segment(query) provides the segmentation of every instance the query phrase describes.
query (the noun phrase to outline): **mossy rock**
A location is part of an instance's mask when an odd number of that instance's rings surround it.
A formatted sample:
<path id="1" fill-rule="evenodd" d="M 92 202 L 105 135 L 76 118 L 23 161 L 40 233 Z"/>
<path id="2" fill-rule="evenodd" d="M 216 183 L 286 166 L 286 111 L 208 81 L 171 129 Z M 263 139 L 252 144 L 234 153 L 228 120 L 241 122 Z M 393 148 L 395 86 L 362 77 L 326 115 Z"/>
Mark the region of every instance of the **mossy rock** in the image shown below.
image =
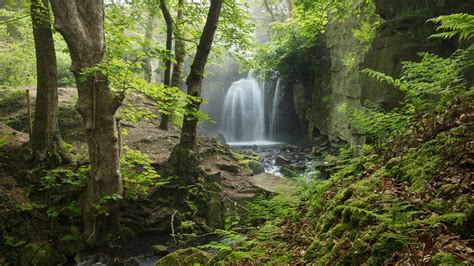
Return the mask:
<path id="1" fill-rule="evenodd" d="M 212 255 L 201 250 L 194 248 L 189 248 L 185 249 L 182 249 L 167 255 L 157 262 L 156 266 L 186 266 L 190 265 L 190 266 L 198 264 L 201 265 L 209 265 L 209 261 L 212 259 Z"/>
<path id="2" fill-rule="evenodd" d="M 263 166 L 259 161 L 253 160 L 247 160 L 246 162 L 245 160 L 245 165 L 252 171 L 254 175 L 256 175 L 264 172 L 265 170 Z"/>
<path id="3" fill-rule="evenodd" d="M 24 247 L 20 255 L 20 265 L 55 265 L 57 262 L 57 253 L 54 249 L 51 244 L 47 243 L 30 243 Z"/>
<path id="4" fill-rule="evenodd" d="M 432 261 L 433 265 L 464 265 L 460 259 L 456 256 L 452 254 L 443 252 L 441 252 L 436 254 L 432 257 Z"/>
<path id="5" fill-rule="evenodd" d="M 71 257 L 86 249 L 87 247 L 87 243 L 81 240 L 61 240 L 59 243 L 59 249 L 61 253 L 68 257 Z"/>

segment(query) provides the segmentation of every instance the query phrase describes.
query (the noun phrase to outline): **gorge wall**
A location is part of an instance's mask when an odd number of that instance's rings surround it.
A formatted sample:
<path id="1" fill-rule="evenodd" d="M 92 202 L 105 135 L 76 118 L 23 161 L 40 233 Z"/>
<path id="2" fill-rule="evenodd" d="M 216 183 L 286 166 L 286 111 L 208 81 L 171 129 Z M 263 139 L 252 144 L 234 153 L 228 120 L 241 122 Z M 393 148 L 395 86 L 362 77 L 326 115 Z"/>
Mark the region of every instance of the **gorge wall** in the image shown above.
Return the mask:
<path id="1" fill-rule="evenodd" d="M 360 28 L 363 22 L 372 22 L 375 18 L 369 14 L 364 14 L 352 16 L 341 22 L 333 18 L 328 25 L 322 41 L 316 47 L 315 51 L 318 55 L 317 70 L 312 74 L 293 78 L 290 86 L 293 92 L 294 105 L 302 126 L 310 139 L 318 139 L 321 135 L 328 136 L 332 143 L 347 142 L 354 144 L 359 144 L 365 141 L 363 136 L 359 136 L 351 129 L 346 115 L 352 109 L 360 107 L 367 100 L 378 103 L 387 110 L 397 107 L 403 98 L 403 94 L 392 87 L 369 79 L 359 71 L 368 68 L 396 77 L 400 75 L 401 61 L 417 61 L 419 52 L 429 52 L 445 56 L 451 54 L 456 48 L 458 44 L 454 41 L 429 40 L 428 37 L 435 32 L 435 27 L 430 23 L 426 23 L 427 19 L 441 15 L 460 12 L 469 13 L 474 13 L 474 1 L 444 0 L 375 0 L 375 9 L 373 14 L 377 14 L 384 20 L 377 30 L 371 43 L 364 43 L 354 37 L 354 30 Z"/>

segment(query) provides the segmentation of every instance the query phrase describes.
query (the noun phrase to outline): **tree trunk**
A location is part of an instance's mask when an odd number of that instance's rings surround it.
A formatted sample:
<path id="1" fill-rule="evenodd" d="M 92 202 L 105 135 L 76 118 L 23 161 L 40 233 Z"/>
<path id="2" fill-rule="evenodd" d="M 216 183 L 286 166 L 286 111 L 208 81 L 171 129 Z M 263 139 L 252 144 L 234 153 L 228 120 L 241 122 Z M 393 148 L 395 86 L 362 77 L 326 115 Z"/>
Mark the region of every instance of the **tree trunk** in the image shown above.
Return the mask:
<path id="1" fill-rule="evenodd" d="M 145 57 L 143 60 L 142 65 L 144 72 L 145 78 L 150 84 L 153 80 L 153 70 L 152 61 L 151 63 L 152 58 L 150 57 Z M 147 39 L 151 41 L 153 38 L 153 25 L 154 21 L 152 14 L 148 14 L 147 22 L 145 30 L 145 39 Z M 148 47 L 144 47 L 144 51 L 147 52 L 149 48 Z"/>
<path id="2" fill-rule="evenodd" d="M 191 71 L 186 81 L 188 88 L 188 95 L 198 99 L 191 102 L 186 108 L 188 111 L 184 116 L 180 142 L 174 150 L 170 160 L 174 165 L 178 173 L 185 173 L 185 176 L 180 175 L 187 180 L 184 182 L 193 182 L 192 171 L 196 171 L 198 164 L 198 157 L 196 141 L 197 132 L 196 132 L 198 120 L 194 112 L 198 110 L 201 103 L 201 87 L 205 69 L 216 31 L 219 18 L 224 0 L 211 0 L 211 5 L 198 47 L 191 67 Z"/>
<path id="3" fill-rule="evenodd" d="M 177 27 L 174 34 L 175 36 L 175 48 L 174 46 L 175 54 L 175 64 L 173 65 L 173 69 L 171 81 L 171 86 L 179 88 L 184 84 L 182 78 L 184 70 L 185 64 L 186 51 L 185 40 L 184 42 L 181 35 L 182 31 Z M 180 25 L 183 17 L 183 10 L 184 0 L 178 0 L 178 7 L 176 19 L 176 25 Z"/>
<path id="4" fill-rule="evenodd" d="M 160 8 L 166 23 L 166 50 L 171 54 L 172 47 L 173 33 L 173 23 L 171 15 L 166 5 L 165 0 L 160 0 Z M 171 76 L 172 60 L 168 57 L 165 63 L 166 68 L 164 75 L 164 83 L 165 87 L 170 87 L 171 83 Z M 160 123 L 159 128 L 164 130 L 168 130 L 169 126 L 170 114 L 162 114 Z"/>
<path id="5" fill-rule="evenodd" d="M 293 8 L 293 4 L 292 0 L 287 0 L 288 12 L 288 18 L 291 18 L 292 16 Z"/>
<path id="6" fill-rule="evenodd" d="M 121 99 L 113 94 L 109 87 L 107 77 L 98 71 L 85 75 L 80 72 L 86 68 L 95 67 L 103 62 L 105 54 L 104 16 L 104 3 L 100 0 L 51 0 L 52 7 L 55 17 L 55 28 L 62 34 L 68 45 L 72 61 L 71 70 L 75 76 L 78 89 L 78 99 L 76 108 L 82 117 L 87 137 L 88 148 L 91 167 L 90 178 L 86 189 L 81 198 L 81 203 L 83 211 L 84 233 L 89 243 L 94 243 L 101 229 L 105 224 L 104 217 L 99 216 L 97 209 L 92 206 L 108 196 L 121 195 L 123 191 L 123 186 L 120 172 L 118 142 L 115 130 L 115 114 L 121 103 Z M 109 213 L 109 217 L 114 218 L 114 202 L 107 202 L 102 210 Z"/>
<path id="7" fill-rule="evenodd" d="M 30 6 L 36 55 L 37 83 L 36 106 L 34 117 L 33 132 L 30 140 L 31 158 L 37 161 L 49 163 L 57 165 L 62 163 L 60 136 L 58 126 L 58 103 L 57 80 L 57 68 L 54 44 L 50 21 L 49 4 L 48 0 L 31 0 Z"/>

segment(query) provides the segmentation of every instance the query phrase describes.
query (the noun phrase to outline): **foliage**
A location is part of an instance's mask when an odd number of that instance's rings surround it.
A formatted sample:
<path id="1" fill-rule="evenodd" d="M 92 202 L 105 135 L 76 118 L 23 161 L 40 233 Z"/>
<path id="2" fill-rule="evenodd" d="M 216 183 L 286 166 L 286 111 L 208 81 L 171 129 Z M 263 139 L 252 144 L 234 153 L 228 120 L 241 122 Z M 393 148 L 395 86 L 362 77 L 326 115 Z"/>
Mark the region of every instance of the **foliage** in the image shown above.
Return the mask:
<path id="1" fill-rule="evenodd" d="M 63 168 L 58 168 L 50 170 L 44 175 L 40 177 L 40 186 L 36 189 L 39 191 L 48 191 L 55 190 L 59 188 L 64 185 L 70 185 L 74 187 L 81 188 L 85 187 L 87 183 L 90 169 L 84 166 L 79 168 L 75 171 L 69 169 Z"/>
<path id="2" fill-rule="evenodd" d="M 25 8 L 19 7 L 14 3 L 10 3 L 4 8 L 0 8 L 0 17 L 10 18 L 12 21 L 8 23 L 0 23 L 0 30 L 0 59 L 2 63 L 0 67 L 0 85 L 7 86 L 30 85 L 36 83 L 36 69 L 33 37 L 31 23 L 31 19 L 29 15 L 29 10 Z"/>
<path id="3" fill-rule="evenodd" d="M 459 35 L 459 40 L 467 40 L 471 39 L 474 35 L 474 15 L 460 13 L 456 14 L 453 14 L 441 16 L 428 20 L 431 22 L 438 24 L 437 31 L 440 31 L 440 33 L 435 34 L 430 37 L 433 38 L 452 39 L 454 36 Z"/>
<path id="4" fill-rule="evenodd" d="M 397 79 L 376 71 L 368 69 L 362 70 L 366 75 L 378 81 L 387 83 L 405 93 L 405 97 L 401 108 L 386 112 L 374 103 L 367 102 L 364 107 L 352 111 L 349 116 L 351 125 L 357 132 L 365 134 L 378 143 L 385 141 L 390 137 L 403 134 L 410 130 L 408 126 L 413 119 L 431 115 L 435 112 L 441 112 L 451 105 L 458 98 L 472 94 L 473 88 L 469 88 L 464 77 L 464 71 L 473 66 L 474 62 L 472 55 L 474 51 L 474 45 L 464 49 L 457 50 L 447 58 L 425 52 L 418 55 L 422 58 L 420 62 L 402 62 L 401 77 Z M 460 25 L 459 28 L 453 27 L 450 23 L 466 17 L 462 14 L 454 14 L 437 18 L 430 20 L 443 24 L 438 29 L 443 30 L 450 29 L 457 32 L 463 30 L 463 38 L 470 36 L 469 27 Z M 432 36 L 446 38 L 454 36 L 453 32 L 449 32 L 445 35 L 434 35 Z"/>
<path id="5" fill-rule="evenodd" d="M 124 148 L 124 154 L 121 158 L 121 166 L 122 164 L 121 172 L 124 185 L 124 195 L 126 199 L 134 199 L 141 196 L 146 196 L 149 190 L 158 186 L 163 185 L 168 183 L 168 181 L 164 179 L 159 179 L 159 175 L 156 171 L 150 164 L 152 162 L 147 155 L 135 150 L 128 148 Z"/>
<path id="6" fill-rule="evenodd" d="M 375 35 L 376 29 L 381 23 L 380 17 L 375 14 L 375 5 L 373 0 L 355 1 L 342 1 L 338 0 L 324 1 L 302 1 L 295 1 L 295 7 L 291 17 L 284 21 L 276 21 L 271 24 L 271 42 L 257 46 L 251 67 L 256 74 L 263 78 L 278 75 L 290 81 L 293 79 L 300 80 L 312 75 L 321 67 L 321 62 L 325 56 L 325 47 L 323 35 L 327 26 L 330 21 L 343 21 L 351 17 L 360 20 L 360 28 L 353 28 L 353 35 L 360 42 L 363 52 L 367 52 Z M 344 64 L 349 67 L 353 66 L 355 62 L 354 55 L 348 54 L 344 56 Z"/>

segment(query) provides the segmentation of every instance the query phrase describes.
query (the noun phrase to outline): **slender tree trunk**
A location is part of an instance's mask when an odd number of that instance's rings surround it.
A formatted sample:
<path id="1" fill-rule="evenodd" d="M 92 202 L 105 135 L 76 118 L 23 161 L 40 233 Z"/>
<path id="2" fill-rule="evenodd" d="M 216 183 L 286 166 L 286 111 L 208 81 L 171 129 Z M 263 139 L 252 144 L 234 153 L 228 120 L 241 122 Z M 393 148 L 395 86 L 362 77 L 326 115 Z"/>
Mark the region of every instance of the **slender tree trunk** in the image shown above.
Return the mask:
<path id="1" fill-rule="evenodd" d="M 153 69 L 151 59 L 151 57 L 147 57 L 143 60 L 142 64 L 144 71 L 145 79 L 149 82 L 151 83 L 153 79 Z M 153 36 L 152 32 L 154 20 L 152 15 L 150 13 L 148 16 L 145 32 L 145 39 L 152 40 Z M 145 52 L 149 49 L 148 47 L 144 47 Z"/>
<path id="2" fill-rule="evenodd" d="M 293 8 L 293 4 L 292 0 L 287 0 L 288 12 L 288 18 L 291 18 L 292 16 Z"/>
<path id="3" fill-rule="evenodd" d="M 56 57 L 53 38 L 50 21 L 49 3 L 48 0 L 31 0 L 30 6 L 36 55 L 37 81 L 36 107 L 34 116 L 33 133 L 30 140 L 31 158 L 39 162 L 46 162 L 55 165 L 62 163 L 60 136 L 58 126 L 58 104 L 57 81 L 57 70 Z"/>
<path id="4" fill-rule="evenodd" d="M 84 233 L 89 243 L 94 243 L 97 237 L 105 223 L 104 217 L 100 216 L 93 205 L 108 196 L 121 195 L 123 191 L 123 186 L 120 172 L 118 143 L 115 125 L 115 114 L 120 105 L 122 99 L 114 95 L 109 87 L 107 77 L 98 71 L 86 75 L 80 72 L 86 68 L 95 67 L 103 62 L 105 54 L 104 16 L 104 3 L 100 0 L 51 0 L 52 6 L 55 17 L 55 28 L 62 34 L 68 45 L 72 61 L 71 70 L 75 76 L 78 89 L 78 99 L 76 108 L 82 117 L 87 137 L 88 148 L 91 167 L 91 172 L 88 185 L 81 198 L 83 213 Z M 110 218 L 114 218 L 115 211 L 113 201 L 110 201 L 101 207 L 110 214 Z"/>
<path id="5" fill-rule="evenodd" d="M 171 81 L 171 86 L 179 88 L 183 85 L 183 75 L 185 63 L 186 52 L 186 48 L 185 43 L 182 38 L 184 36 L 181 36 L 182 32 L 179 28 L 180 23 L 182 22 L 183 16 L 183 10 L 184 0 L 178 0 L 178 7 L 176 19 L 176 23 L 177 27 L 175 33 L 174 32 L 175 38 L 175 48 L 174 46 L 175 54 L 175 64 L 173 65 L 173 69 Z"/>
<path id="6" fill-rule="evenodd" d="M 224 0 L 211 0 L 211 5 L 209 9 L 207 20 L 202 33 L 193 62 L 191 66 L 191 70 L 186 82 L 188 90 L 187 94 L 198 100 L 191 101 L 186 107 L 187 112 L 184 116 L 180 140 L 179 144 L 175 146 L 169 159 L 169 162 L 174 169 L 174 174 L 180 176 L 183 184 L 195 184 L 200 176 L 202 176 L 202 172 L 199 167 L 200 161 L 196 143 L 198 118 L 196 116 L 195 111 L 199 110 L 201 102 L 201 86 L 205 68 L 212 45 L 217 27 L 223 3 Z"/>
<path id="7" fill-rule="evenodd" d="M 166 50 L 171 53 L 172 48 L 173 32 L 173 23 L 171 15 L 166 5 L 166 0 L 160 0 L 160 8 L 166 23 Z M 171 76 L 172 62 L 171 58 L 167 58 L 165 65 L 166 67 L 164 75 L 164 83 L 165 87 L 170 87 L 171 83 Z M 169 126 L 170 114 L 162 114 L 160 123 L 159 128 L 164 130 L 168 130 Z"/>

